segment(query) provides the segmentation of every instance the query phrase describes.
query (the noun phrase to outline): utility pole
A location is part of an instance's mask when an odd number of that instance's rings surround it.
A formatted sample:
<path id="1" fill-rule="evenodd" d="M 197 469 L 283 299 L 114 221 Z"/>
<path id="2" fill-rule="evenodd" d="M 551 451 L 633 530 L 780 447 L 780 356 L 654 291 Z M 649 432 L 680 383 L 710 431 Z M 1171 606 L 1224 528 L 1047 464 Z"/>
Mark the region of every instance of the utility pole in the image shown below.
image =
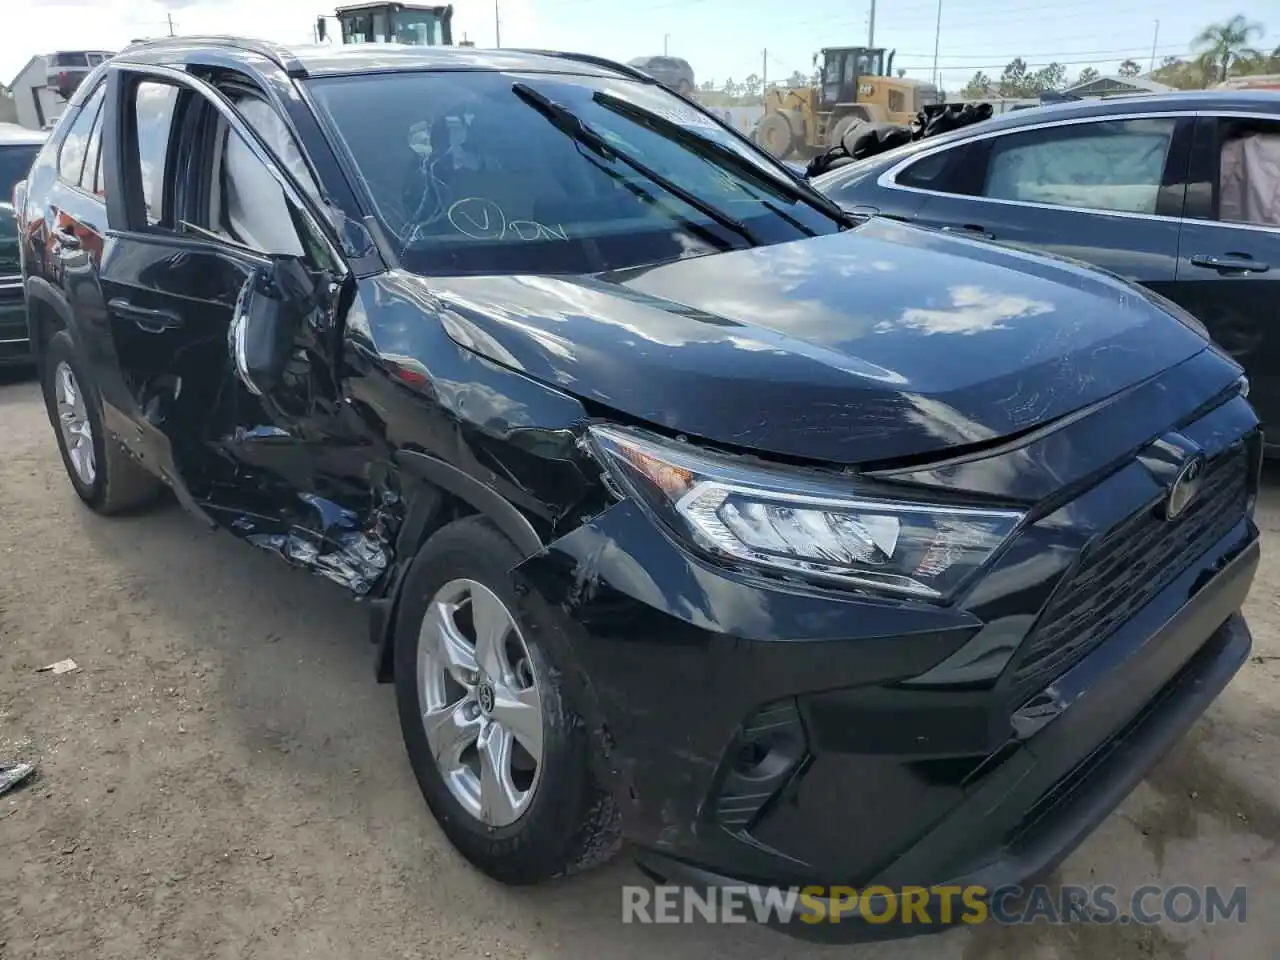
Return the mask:
<path id="1" fill-rule="evenodd" d="M 495 35 L 495 48 L 501 48 L 500 33 L 500 12 L 499 8 L 500 0 L 494 0 Z"/>
<path id="2" fill-rule="evenodd" d="M 768 69 L 768 52 L 766 47 L 762 52 L 762 81 L 761 90 L 762 104 L 767 95 L 768 85 L 767 81 Z"/>
<path id="3" fill-rule="evenodd" d="M 1154 71 L 1154 62 L 1156 57 L 1156 53 L 1158 41 L 1159 29 L 1159 22 L 1158 18 L 1155 22 L 1151 57 L 1149 63 L 1149 74 Z"/>
<path id="4" fill-rule="evenodd" d="M 670 34 L 665 32 L 663 42 L 663 46 L 664 56 L 668 56 L 669 44 L 669 40 Z"/>
<path id="5" fill-rule="evenodd" d="M 876 4 L 876 0 L 870 0 L 869 28 L 868 39 L 868 47 L 874 47 L 875 26 Z"/>
<path id="6" fill-rule="evenodd" d="M 939 46 L 942 11 L 942 0 L 938 0 L 936 25 L 935 30 L 935 46 L 933 62 L 933 72 L 932 81 L 935 88 L 939 86 L 938 65 Z"/>
<path id="7" fill-rule="evenodd" d="M 169 36 L 171 37 L 175 36 L 175 30 L 172 15 L 171 13 L 167 14 L 167 19 L 169 32 Z"/>

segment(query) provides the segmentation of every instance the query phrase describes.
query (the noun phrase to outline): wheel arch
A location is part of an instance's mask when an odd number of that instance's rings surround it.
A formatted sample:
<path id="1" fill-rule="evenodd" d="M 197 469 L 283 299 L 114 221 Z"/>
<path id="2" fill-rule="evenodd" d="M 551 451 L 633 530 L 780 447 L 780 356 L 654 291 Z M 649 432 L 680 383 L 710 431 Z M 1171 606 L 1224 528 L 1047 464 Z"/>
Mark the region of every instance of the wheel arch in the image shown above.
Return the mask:
<path id="1" fill-rule="evenodd" d="M 59 330 L 67 330 L 74 341 L 76 337 L 70 308 L 61 292 L 42 277 L 29 277 L 25 286 L 28 333 L 33 357 L 40 363 L 51 339 Z"/>
<path id="2" fill-rule="evenodd" d="M 404 574 L 422 546 L 433 533 L 451 521 L 470 514 L 478 514 L 489 519 L 526 559 L 544 549 L 544 541 L 529 519 L 499 493 L 452 464 L 423 452 L 402 450 L 393 455 L 392 460 L 401 472 L 407 489 L 405 516 L 396 540 L 394 571 L 382 596 L 371 603 L 370 620 L 370 640 L 377 646 L 376 675 L 379 682 L 390 682 L 394 679 L 393 632 Z"/>

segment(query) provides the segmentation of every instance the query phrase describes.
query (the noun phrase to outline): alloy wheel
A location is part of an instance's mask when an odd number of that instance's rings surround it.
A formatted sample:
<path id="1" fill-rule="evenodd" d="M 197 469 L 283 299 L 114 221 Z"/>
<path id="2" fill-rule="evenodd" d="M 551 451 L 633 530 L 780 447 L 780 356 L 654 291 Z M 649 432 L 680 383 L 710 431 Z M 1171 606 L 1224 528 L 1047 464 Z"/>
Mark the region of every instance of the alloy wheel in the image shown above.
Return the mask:
<path id="1" fill-rule="evenodd" d="M 68 458 L 77 476 L 85 486 L 92 487 L 96 477 L 96 464 L 92 429 L 88 416 L 85 398 L 71 367 L 66 361 L 60 361 L 56 366 L 53 380 L 58 421 Z"/>
<path id="2" fill-rule="evenodd" d="M 543 752 L 543 715 L 532 659 L 513 614 L 495 593 L 476 581 L 457 579 L 443 585 L 430 600 L 419 635 L 417 669 L 419 701 L 426 738 L 441 776 L 456 800 L 474 817 L 490 827 L 505 827 L 515 822 L 529 806 L 538 783 Z"/>

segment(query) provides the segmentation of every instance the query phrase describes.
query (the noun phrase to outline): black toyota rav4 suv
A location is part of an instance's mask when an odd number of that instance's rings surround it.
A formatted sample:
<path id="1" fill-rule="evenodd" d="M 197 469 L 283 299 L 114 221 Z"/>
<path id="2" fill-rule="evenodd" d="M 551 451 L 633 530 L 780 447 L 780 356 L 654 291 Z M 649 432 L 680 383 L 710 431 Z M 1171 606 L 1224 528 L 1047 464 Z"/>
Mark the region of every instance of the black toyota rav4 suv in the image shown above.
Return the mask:
<path id="1" fill-rule="evenodd" d="M 197 517 L 340 584 L 368 604 L 379 679 L 394 681 L 409 757 L 426 800 L 451 842 L 480 869 L 508 883 L 533 883 L 603 859 L 625 838 L 653 877 L 706 884 L 905 886 L 968 883 L 991 889 L 1047 871 L 1110 812 L 1231 679 L 1251 647 L 1240 611 L 1260 556 L 1254 513 L 1262 442 L 1241 372 L 1168 300 L 1081 265 L 843 212 L 729 128 L 637 71 L 591 57 L 538 52 L 392 47 L 297 50 L 219 38 L 158 41 L 129 48 L 89 76 L 17 194 L 30 329 L 53 429 L 76 493 L 103 514 L 139 505 L 165 486 Z"/>

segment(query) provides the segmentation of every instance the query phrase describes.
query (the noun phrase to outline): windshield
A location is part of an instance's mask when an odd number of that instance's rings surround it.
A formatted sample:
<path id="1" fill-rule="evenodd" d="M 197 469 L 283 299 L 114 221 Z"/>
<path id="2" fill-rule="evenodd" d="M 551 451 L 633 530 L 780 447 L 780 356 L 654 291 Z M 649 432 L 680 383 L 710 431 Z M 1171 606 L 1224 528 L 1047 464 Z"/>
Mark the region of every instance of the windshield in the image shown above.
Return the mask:
<path id="1" fill-rule="evenodd" d="M 376 213 L 408 269 L 425 274 L 587 273 L 650 264 L 755 244 L 782 242 L 840 230 L 842 223 L 796 194 L 804 190 L 769 160 L 675 96 L 656 86 L 618 78 L 471 71 L 372 75 L 315 79 L 309 85 L 350 153 L 376 207 Z M 637 165 L 588 148 L 512 91 L 520 84 L 566 109 L 602 141 Z M 597 91 L 644 111 L 638 118 L 596 99 Z M 727 159 L 699 149 L 708 140 L 732 152 Z M 660 127 L 665 120 L 699 136 L 691 139 Z M 656 113 L 656 126 L 641 121 Z M 735 171 L 734 160 L 751 165 Z"/>

